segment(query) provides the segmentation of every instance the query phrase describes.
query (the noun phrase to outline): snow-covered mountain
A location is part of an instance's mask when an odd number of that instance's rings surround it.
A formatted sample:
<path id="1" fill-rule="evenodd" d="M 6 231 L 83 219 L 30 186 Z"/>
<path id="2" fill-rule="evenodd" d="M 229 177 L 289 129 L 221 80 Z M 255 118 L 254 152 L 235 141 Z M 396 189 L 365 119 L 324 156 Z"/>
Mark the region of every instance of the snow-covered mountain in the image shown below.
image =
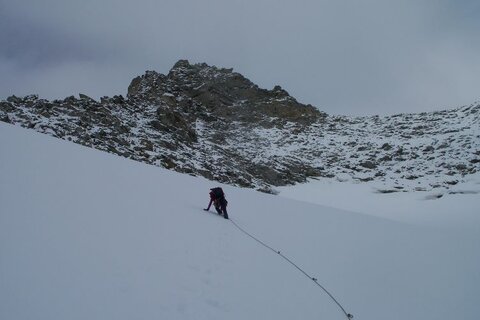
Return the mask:
<path id="1" fill-rule="evenodd" d="M 176 319 L 180 320 L 309 319 L 347 319 L 343 313 L 327 295 L 293 266 L 240 231 L 229 221 L 201 209 L 207 204 L 209 188 L 218 185 L 211 181 L 162 169 L 49 137 L 0 122 L 0 319 Z M 434 220 L 439 218 L 432 209 L 437 205 L 451 209 L 457 225 L 393 221 L 373 215 L 337 209 L 257 192 L 227 185 L 221 185 L 228 195 L 230 216 L 240 226 L 289 258 L 315 278 L 358 320 L 427 320 L 478 320 L 478 298 L 480 294 L 480 224 L 478 214 L 473 217 L 465 216 L 466 205 L 478 204 L 478 195 L 463 195 L 474 202 L 459 201 L 459 197 L 443 197 L 416 207 L 417 218 L 426 213 Z M 377 197 L 400 197 L 408 193 L 373 194 Z M 362 199 L 349 199 L 362 208 Z"/>
<path id="2" fill-rule="evenodd" d="M 391 116 L 352 117 L 327 115 L 313 106 L 300 103 L 278 86 L 270 90 L 261 89 L 243 76 L 233 71 L 203 64 L 191 64 L 185 60 L 179 60 L 166 76 L 150 70 L 131 81 L 126 98 L 116 96 L 95 101 L 84 95 L 77 99 L 73 96 L 62 100 L 49 101 L 33 96 L 21 98 L 13 96 L 0 103 L 0 120 L 30 128 L 61 138 L 151 164 L 243 187 L 251 187 L 268 192 L 276 192 L 272 187 L 294 184 L 316 177 L 379 182 L 378 192 L 448 190 L 451 186 L 464 183 L 466 178 L 480 170 L 480 103 L 449 110 L 415 114 L 402 114 Z"/>

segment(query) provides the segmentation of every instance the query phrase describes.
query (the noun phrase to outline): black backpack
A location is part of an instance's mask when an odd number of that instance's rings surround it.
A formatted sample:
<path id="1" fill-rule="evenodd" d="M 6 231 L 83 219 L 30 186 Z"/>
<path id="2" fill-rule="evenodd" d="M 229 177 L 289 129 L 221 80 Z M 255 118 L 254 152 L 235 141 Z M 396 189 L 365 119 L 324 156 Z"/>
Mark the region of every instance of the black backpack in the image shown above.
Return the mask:
<path id="1" fill-rule="evenodd" d="M 223 188 L 218 187 L 210 189 L 211 191 L 214 195 L 216 199 L 219 199 L 224 198 L 224 193 L 222 189 Z"/>

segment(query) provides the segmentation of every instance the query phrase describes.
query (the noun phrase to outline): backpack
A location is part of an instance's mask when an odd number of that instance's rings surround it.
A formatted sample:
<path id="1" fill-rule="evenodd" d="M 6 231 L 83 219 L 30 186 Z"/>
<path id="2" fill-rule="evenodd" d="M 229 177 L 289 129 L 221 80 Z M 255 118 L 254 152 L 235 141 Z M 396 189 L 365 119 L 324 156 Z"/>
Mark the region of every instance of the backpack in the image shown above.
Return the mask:
<path id="1" fill-rule="evenodd" d="M 222 189 L 223 188 L 218 187 L 210 189 L 211 191 L 214 195 L 216 199 L 219 199 L 224 198 L 224 193 Z"/>

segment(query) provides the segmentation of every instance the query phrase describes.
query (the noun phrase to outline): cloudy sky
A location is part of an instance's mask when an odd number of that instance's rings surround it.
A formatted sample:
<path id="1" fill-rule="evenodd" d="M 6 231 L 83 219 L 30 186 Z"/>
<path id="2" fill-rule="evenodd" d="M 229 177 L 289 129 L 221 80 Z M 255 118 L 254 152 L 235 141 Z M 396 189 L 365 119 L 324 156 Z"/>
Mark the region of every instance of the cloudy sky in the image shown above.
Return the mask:
<path id="1" fill-rule="evenodd" d="M 95 98 L 106 95 L 125 94 L 131 79 L 149 69 L 166 74 L 178 59 L 187 59 L 191 62 L 204 62 L 221 67 L 231 67 L 262 87 L 270 89 L 278 83 L 300 102 L 312 104 L 329 113 L 363 115 L 437 110 L 469 104 L 480 98 L 480 1 L 476 0 L 159 0 L 0 0 L 0 100 L 8 96 L 35 93 L 46 99 L 62 98 L 82 92 Z"/>

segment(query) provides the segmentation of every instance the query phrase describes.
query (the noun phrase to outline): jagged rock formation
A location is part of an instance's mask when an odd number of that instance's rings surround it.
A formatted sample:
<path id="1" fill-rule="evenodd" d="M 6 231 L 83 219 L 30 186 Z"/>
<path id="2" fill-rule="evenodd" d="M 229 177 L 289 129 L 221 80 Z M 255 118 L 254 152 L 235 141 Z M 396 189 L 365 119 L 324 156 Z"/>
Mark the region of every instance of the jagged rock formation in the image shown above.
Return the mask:
<path id="1" fill-rule="evenodd" d="M 448 111 L 380 117 L 360 117 L 330 116 L 309 105 L 299 103 L 278 85 L 271 90 L 261 89 L 243 76 L 230 70 L 179 60 L 166 76 L 150 70 L 131 81 L 126 99 L 121 96 L 105 97 L 98 102 L 81 93 L 79 100 L 72 96 L 62 100 L 46 101 L 33 95 L 22 98 L 13 96 L 0 103 L 0 120 L 30 128 L 64 139 L 147 163 L 244 187 L 252 187 L 272 193 L 272 187 L 302 182 L 311 177 L 339 177 L 347 175 L 359 181 L 379 180 L 384 183 L 383 193 L 404 190 L 426 190 L 453 185 L 480 169 L 480 104 L 474 104 Z"/>

